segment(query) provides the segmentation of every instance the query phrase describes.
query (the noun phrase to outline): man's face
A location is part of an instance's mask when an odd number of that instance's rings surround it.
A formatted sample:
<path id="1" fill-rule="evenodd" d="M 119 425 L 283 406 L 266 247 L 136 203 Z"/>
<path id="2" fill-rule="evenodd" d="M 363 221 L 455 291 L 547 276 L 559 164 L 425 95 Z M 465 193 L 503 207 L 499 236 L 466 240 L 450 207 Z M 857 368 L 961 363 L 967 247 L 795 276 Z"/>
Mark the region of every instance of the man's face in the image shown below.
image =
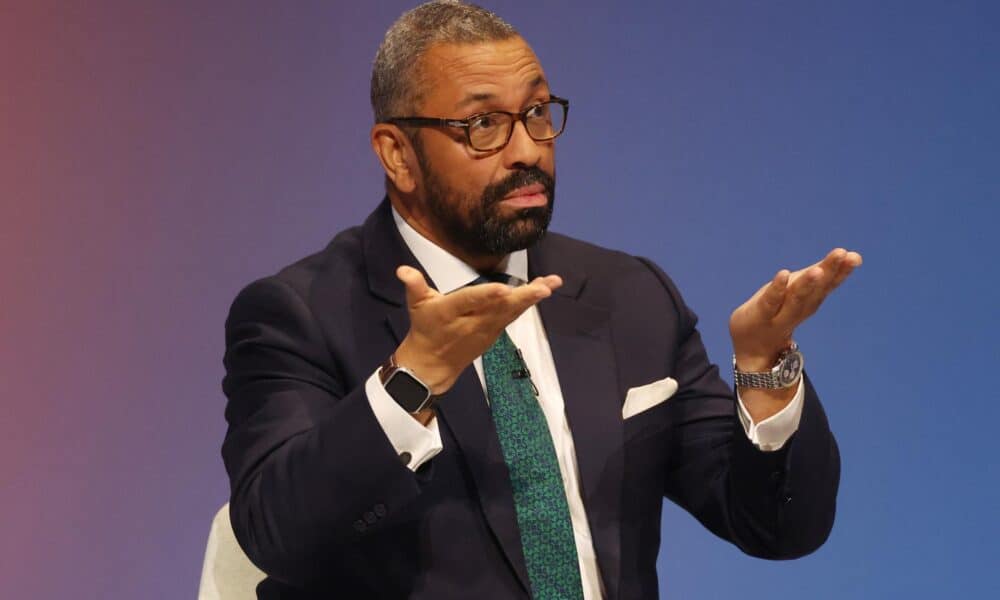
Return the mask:
<path id="1" fill-rule="evenodd" d="M 438 239 L 446 240 L 472 256 L 499 256 L 528 247 L 543 236 L 551 218 L 554 198 L 554 141 L 536 142 L 530 138 L 521 122 L 517 122 L 507 146 L 491 153 L 476 151 L 467 144 L 464 130 L 454 128 L 424 128 L 417 133 L 415 147 L 421 172 L 421 181 L 417 189 L 429 218 L 425 224 Z M 428 51 L 423 61 L 424 93 L 417 114 L 434 117 L 460 118 L 495 110 L 517 112 L 550 98 L 549 88 L 538 60 L 528 45 L 519 36 L 503 41 L 469 45 L 437 45 Z"/>

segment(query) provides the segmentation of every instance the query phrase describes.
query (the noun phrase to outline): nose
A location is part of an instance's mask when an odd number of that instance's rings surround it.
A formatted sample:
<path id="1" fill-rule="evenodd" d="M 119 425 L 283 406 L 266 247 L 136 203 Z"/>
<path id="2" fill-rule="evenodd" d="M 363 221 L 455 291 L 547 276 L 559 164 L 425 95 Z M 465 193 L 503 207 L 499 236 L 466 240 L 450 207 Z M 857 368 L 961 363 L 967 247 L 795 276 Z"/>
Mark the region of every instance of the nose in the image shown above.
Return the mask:
<path id="1" fill-rule="evenodd" d="M 540 161 L 542 154 L 542 149 L 538 143 L 530 137 L 523 122 L 516 120 L 509 142 L 503 150 L 504 166 L 510 169 L 526 168 L 536 166 Z"/>

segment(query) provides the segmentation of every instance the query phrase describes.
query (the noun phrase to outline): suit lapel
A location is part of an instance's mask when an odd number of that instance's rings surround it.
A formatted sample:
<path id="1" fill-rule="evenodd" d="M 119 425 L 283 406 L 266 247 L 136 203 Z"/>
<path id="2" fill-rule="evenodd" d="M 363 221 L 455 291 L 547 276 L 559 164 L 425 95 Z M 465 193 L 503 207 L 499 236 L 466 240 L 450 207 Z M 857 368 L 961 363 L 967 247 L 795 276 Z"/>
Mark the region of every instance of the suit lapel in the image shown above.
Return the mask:
<path id="1" fill-rule="evenodd" d="M 475 368 L 470 365 L 463 372 L 450 391 L 438 403 L 439 425 L 451 434 L 474 480 L 480 504 L 487 522 L 509 563 L 526 591 L 530 588 L 517 522 L 509 475 L 485 396 Z M 430 286 L 437 288 L 424 269 L 405 245 L 392 219 L 389 204 L 386 200 L 366 222 L 364 236 L 365 255 L 370 289 L 377 296 L 395 305 L 387 311 L 386 322 L 398 345 L 410 329 L 409 317 L 405 302 L 405 289 L 395 276 L 395 269 L 403 263 L 421 269 Z M 444 443 L 448 444 L 446 436 L 442 436 Z"/>
<path id="2" fill-rule="evenodd" d="M 582 495 L 607 597 L 611 599 L 617 598 L 621 555 L 620 540 L 621 496 L 623 487 L 623 428 L 616 367 L 608 314 L 606 310 L 590 306 L 578 299 L 587 279 L 571 265 L 557 264 L 552 260 L 557 253 L 546 252 L 546 240 L 528 252 L 531 277 L 552 273 L 561 274 L 564 286 L 538 305 L 554 360 L 575 448 Z"/>

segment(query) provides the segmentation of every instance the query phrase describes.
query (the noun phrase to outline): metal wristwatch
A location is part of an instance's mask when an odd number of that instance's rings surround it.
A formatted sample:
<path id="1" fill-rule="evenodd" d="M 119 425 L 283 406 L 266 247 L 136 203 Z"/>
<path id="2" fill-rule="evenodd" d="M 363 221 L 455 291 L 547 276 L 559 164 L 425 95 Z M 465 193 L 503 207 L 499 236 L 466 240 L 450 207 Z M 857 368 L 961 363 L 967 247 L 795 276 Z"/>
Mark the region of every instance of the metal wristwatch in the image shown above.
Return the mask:
<path id="1" fill-rule="evenodd" d="M 412 414 L 417 413 L 431 406 L 435 398 L 432 394 L 429 387 L 423 382 L 411 371 L 405 367 L 398 365 L 392 353 L 379 370 L 379 378 L 385 390 L 403 409 Z"/>
<path id="2" fill-rule="evenodd" d="M 734 383 L 740 387 L 764 389 L 782 389 L 790 387 L 796 384 L 804 368 L 804 358 L 796 343 L 792 342 L 789 348 L 782 352 L 776 364 L 770 371 L 762 372 L 740 372 L 736 366 L 736 356 L 733 356 Z"/>

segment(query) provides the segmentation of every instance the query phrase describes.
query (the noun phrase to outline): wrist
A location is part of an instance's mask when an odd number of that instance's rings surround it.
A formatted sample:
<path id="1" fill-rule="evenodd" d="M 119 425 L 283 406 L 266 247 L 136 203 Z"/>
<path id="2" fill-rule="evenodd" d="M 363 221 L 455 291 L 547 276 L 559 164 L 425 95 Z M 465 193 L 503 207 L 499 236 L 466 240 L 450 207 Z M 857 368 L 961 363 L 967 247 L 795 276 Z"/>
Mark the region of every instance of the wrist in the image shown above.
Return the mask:
<path id="1" fill-rule="evenodd" d="M 760 372 L 769 371 L 777 362 L 780 351 L 770 354 L 746 354 L 734 353 L 735 359 L 735 366 L 742 372 Z"/>
<path id="2" fill-rule="evenodd" d="M 433 420 L 436 415 L 434 408 L 427 408 L 416 413 L 411 413 L 411 417 L 415 419 L 417 422 L 426 427 Z"/>
<path id="3" fill-rule="evenodd" d="M 396 362 L 399 366 L 406 367 L 428 387 L 433 395 L 437 396 L 445 393 L 454 383 L 457 378 L 457 373 L 442 361 L 436 359 L 431 352 L 415 347 L 419 345 L 408 335 L 397 348 L 394 354 Z"/>
<path id="4" fill-rule="evenodd" d="M 733 343 L 735 363 L 739 370 L 745 372 L 755 372 L 768 371 L 776 365 L 783 353 L 791 347 L 792 341 L 790 338 L 779 344 L 755 345 Z"/>

